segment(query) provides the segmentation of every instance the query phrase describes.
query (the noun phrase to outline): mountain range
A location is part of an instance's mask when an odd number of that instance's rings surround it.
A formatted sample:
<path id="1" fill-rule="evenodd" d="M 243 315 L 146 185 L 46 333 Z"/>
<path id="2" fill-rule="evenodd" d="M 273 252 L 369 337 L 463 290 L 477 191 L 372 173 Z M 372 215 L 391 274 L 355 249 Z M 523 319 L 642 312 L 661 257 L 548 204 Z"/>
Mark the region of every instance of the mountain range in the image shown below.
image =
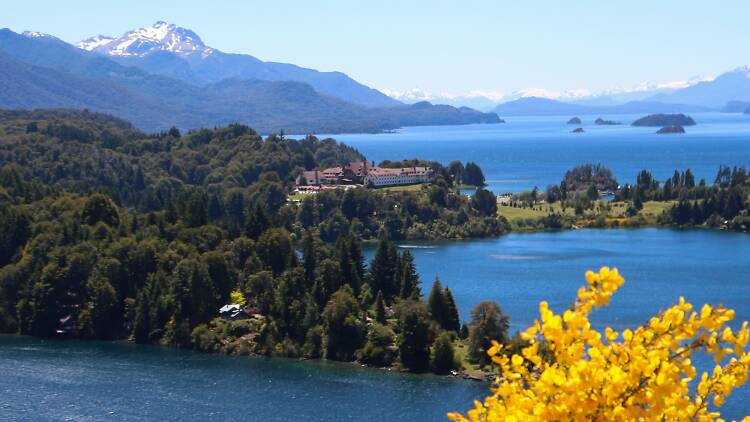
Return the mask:
<path id="1" fill-rule="evenodd" d="M 509 94 L 502 94 L 491 92 L 473 92 L 461 95 L 451 94 L 437 94 L 417 89 L 402 91 L 382 90 L 394 98 L 406 103 L 426 100 L 459 106 L 468 105 L 480 110 L 516 113 L 546 114 L 565 113 L 569 110 L 583 114 L 609 113 L 672 112 L 699 110 L 727 110 L 730 102 L 750 102 L 750 66 L 744 66 L 721 74 L 715 78 L 697 77 L 687 80 L 664 83 L 644 83 L 632 88 L 616 88 L 594 93 L 584 89 L 559 92 L 540 88 L 533 88 L 516 91 Z M 554 102 L 529 100 L 528 98 L 544 100 L 554 100 Z M 569 107 L 575 105 L 584 107 Z"/>
<path id="2" fill-rule="evenodd" d="M 214 83 L 227 79 L 256 79 L 270 81 L 294 81 L 307 83 L 320 93 L 368 107 L 396 106 L 402 104 L 377 90 L 361 84 L 340 72 L 321 72 L 286 63 L 264 62 L 250 55 L 225 53 L 217 49 L 206 46 L 198 35 L 190 30 L 160 21 L 151 26 L 127 32 L 119 37 L 111 37 L 100 35 L 82 41 L 76 44 L 77 48 L 102 54 L 123 65 L 136 67 L 150 73 L 165 76 L 200 85 Z"/>
<path id="3" fill-rule="evenodd" d="M 669 113 L 692 112 L 711 111 L 712 109 L 707 107 L 681 104 L 673 104 L 650 101 L 633 101 L 623 104 L 608 106 L 585 105 L 572 103 L 567 103 L 551 99 L 535 97 L 526 97 L 498 105 L 492 111 L 503 116 L 555 115 L 587 115 L 647 113 Z"/>
<path id="4" fill-rule="evenodd" d="M 129 32 L 118 38 L 96 37 L 73 46 L 53 36 L 37 32 L 16 33 L 8 29 L 0 29 L 0 108 L 84 108 L 113 114 L 131 121 L 143 131 L 161 131 L 173 126 L 181 128 L 211 127 L 236 122 L 249 124 L 262 133 L 276 132 L 282 129 L 289 133 L 375 132 L 404 126 L 500 122 L 497 115 L 469 109 L 423 103 L 404 105 L 337 72 L 320 72 L 291 65 L 263 62 L 251 56 L 226 54 L 206 46 L 192 31 L 159 22 L 152 27 Z"/>

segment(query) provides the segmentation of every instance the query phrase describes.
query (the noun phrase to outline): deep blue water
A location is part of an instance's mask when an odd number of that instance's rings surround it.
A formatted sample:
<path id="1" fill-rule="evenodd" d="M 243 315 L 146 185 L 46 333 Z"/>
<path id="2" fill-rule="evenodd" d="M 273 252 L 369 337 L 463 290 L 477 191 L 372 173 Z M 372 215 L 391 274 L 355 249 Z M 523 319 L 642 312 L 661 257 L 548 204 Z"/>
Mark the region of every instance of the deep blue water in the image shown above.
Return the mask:
<path id="1" fill-rule="evenodd" d="M 602 266 L 617 267 L 626 280 L 607 307 L 596 310 L 592 315 L 593 325 L 601 329 L 608 325 L 619 330 L 636 327 L 648 321 L 649 317 L 677 302 L 681 294 L 698 309 L 705 303 L 715 305 L 722 304 L 736 311 L 735 329 L 750 316 L 750 234 L 695 229 L 683 230 L 645 228 L 641 229 L 590 229 L 551 233 L 512 234 L 495 239 L 459 242 L 405 243 L 399 246 L 413 253 L 422 284 L 423 293 L 427 294 L 436 275 L 453 291 L 463 322 L 469 319 L 471 307 L 483 300 L 495 300 L 510 318 L 511 331 L 523 330 L 538 317 L 538 303 L 545 299 L 554 311 L 561 313 L 573 303 L 578 288 L 585 284 L 584 274 L 587 269 L 597 270 Z M 721 409 L 724 417 L 737 418 L 750 414 L 750 384 L 735 392 Z M 699 370 L 711 369 L 713 364 L 700 356 L 694 356 Z M 365 250 L 368 261 L 374 253 L 373 246 Z"/>
<path id="2" fill-rule="evenodd" d="M 278 359 L 218 356 L 158 347 L 117 343 L 45 340 L 13 336 L 0 336 L 0 421 L 33 421 L 62 420 L 85 421 L 115 420 L 202 421 L 212 420 L 265 421 L 303 421 L 390 420 L 413 421 L 445 420 L 446 411 L 466 408 L 473 399 L 485 393 L 487 387 L 483 383 L 426 375 L 400 374 L 359 367 L 355 365 Z"/>
<path id="3" fill-rule="evenodd" d="M 585 283 L 584 274 L 587 269 L 597 270 L 602 266 L 617 267 L 626 280 L 609 307 L 594 314 L 594 322 L 615 327 L 634 326 L 645 322 L 649 316 L 677 301 L 680 295 L 696 303 L 724 304 L 737 310 L 737 319 L 750 319 L 750 234 L 704 230 L 644 229 L 589 229 L 560 232 L 528 233 L 514 233 L 495 239 L 432 243 L 402 243 L 401 248 L 409 248 L 414 256 L 425 295 L 436 276 L 453 291 L 462 319 L 468 318 L 471 307 L 486 299 L 496 300 L 510 317 L 512 326 L 519 328 L 528 326 L 538 315 L 538 301 L 547 300 L 553 310 L 561 311 L 571 304 L 579 287 Z M 365 250 L 368 262 L 374 252 L 372 246 Z"/>
<path id="4" fill-rule="evenodd" d="M 426 375 L 412 375 L 361 368 L 354 365 L 275 359 L 214 356 L 164 348 L 117 343 L 42 340 L 0 335 L 0 420 L 198 420 L 236 418 L 243 420 L 444 420 L 445 411 L 467 409 L 472 399 L 486 395 L 484 384 Z M 538 300 L 548 300 L 555 311 L 563 310 L 573 299 L 587 269 L 603 265 L 618 266 L 627 280 L 609 307 L 595 313 L 594 323 L 633 327 L 645 321 L 652 314 L 676 301 L 681 294 L 696 304 L 721 302 L 737 310 L 737 320 L 750 319 L 750 235 L 703 230 L 613 229 L 512 235 L 490 240 L 401 245 L 412 249 L 423 284 L 423 291 L 427 291 L 436 273 L 453 291 L 463 318 L 467 318 L 471 306 L 485 299 L 496 300 L 510 316 L 513 330 L 524 327 L 536 317 Z M 750 412 L 750 388 L 746 387 L 732 395 L 723 409 L 725 416 L 736 417 Z M 372 248 L 365 250 L 369 260 Z"/>
<path id="5" fill-rule="evenodd" d="M 639 170 L 649 169 L 659 181 L 671 176 L 675 169 L 691 169 L 698 179 L 704 177 L 711 184 L 721 164 L 750 166 L 750 116 L 738 114 L 708 113 L 692 113 L 698 125 L 685 128 L 687 133 L 683 135 L 655 135 L 656 127 L 630 127 L 630 123 L 643 115 L 610 115 L 602 118 L 623 122 L 621 126 L 595 126 L 592 121 L 599 116 L 581 116 L 586 133 L 580 134 L 569 133 L 574 127 L 565 123 L 570 116 L 520 117 L 508 117 L 505 124 L 452 126 L 412 127 L 401 129 L 395 133 L 332 135 L 338 140 L 357 148 L 370 159 L 376 161 L 418 158 L 433 160 L 446 164 L 453 160 L 477 162 L 484 171 L 489 188 L 497 193 L 522 191 L 536 187 L 542 190 L 549 184 L 558 184 L 568 169 L 583 163 L 601 163 L 612 169 L 620 183 L 633 182 Z"/>

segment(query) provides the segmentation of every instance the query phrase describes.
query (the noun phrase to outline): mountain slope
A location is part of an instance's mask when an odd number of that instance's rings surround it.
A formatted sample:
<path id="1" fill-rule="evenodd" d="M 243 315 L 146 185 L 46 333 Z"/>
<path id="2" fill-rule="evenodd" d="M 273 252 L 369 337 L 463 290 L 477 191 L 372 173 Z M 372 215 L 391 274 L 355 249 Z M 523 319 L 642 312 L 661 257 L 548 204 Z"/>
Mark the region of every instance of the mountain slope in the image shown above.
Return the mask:
<path id="1" fill-rule="evenodd" d="M 649 100 L 656 101 L 706 106 L 718 109 L 724 106 L 730 101 L 734 100 L 739 101 L 750 102 L 750 66 L 745 66 L 722 74 L 710 81 L 701 82 L 686 88 L 680 89 L 670 94 L 661 94 L 650 97 Z"/>
<path id="2" fill-rule="evenodd" d="M 0 30 L 0 88 L 0 107 L 13 108 L 70 107 L 106 112 L 128 119 L 145 131 L 165 130 L 172 126 L 183 128 L 210 127 L 235 122 L 251 125 L 264 134 L 282 129 L 289 133 L 375 132 L 406 125 L 479 123 L 498 121 L 497 115 L 443 106 L 367 108 L 321 94 L 303 82 L 235 79 L 199 86 L 116 63 L 102 55 L 81 50 L 50 36 L 25 36 L 6 30 Z"/>
<path id="3" fill-rule="evenodd" d="M 0 108 L 88 108 L 117 115 L 129 120 L 138 121 L 141 127 L 152 130 L 168 128 L 175 122 L 168 116 L 177 114 L 170 106 L 155 98 L 136 93 L 124 87 L 90 78 L 73 75 L 53 69 L 31 65 L 14 59 L 0 52 Z"/>
<path id="4" fill-rule="evenodd" d="M 151 26 L 130 31 L 116 38 L 99 35 L 77 43 L 78 47 L 84 50 L 100 53 L 124 65 L 137 67 L 148 72 L 176 78 L 194 84 L 210 84 L 226 79 L 256 79 L 272 81 L 295 81 L 307 83 L 321 93 L 353 103 L 369 107 L 397 106 L 401 103 L 376 90 L 361 84 L 340 72 L 322 72 L 290 64 L 262 61 L 250 55 L 224 53 L 216 49 L 206 46 L 197 34 L 190 30 L 160 21 Z"/>

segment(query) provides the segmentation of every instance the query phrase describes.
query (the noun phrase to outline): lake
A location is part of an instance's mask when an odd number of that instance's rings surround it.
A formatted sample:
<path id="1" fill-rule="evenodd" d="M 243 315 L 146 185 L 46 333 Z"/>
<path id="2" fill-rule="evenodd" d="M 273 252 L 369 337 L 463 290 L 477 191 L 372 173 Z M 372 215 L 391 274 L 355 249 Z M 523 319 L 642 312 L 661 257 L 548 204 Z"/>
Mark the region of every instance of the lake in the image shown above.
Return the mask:
<path id="1" fill-rule="evenodd" d="M 691 169 L 698 180 L 703 177 L 711 184 L 720 165 L 750 166 L 750 115 L 715 113 L 690 113 L 698 125 L 685 128 L 687 133 L 683 135 L 657 135 L 655 127 L 631 127 L 630 123 L 643 115 L 604 115 L 600 117 L 624 123 L 617 126 L 597 126 L 592 123 L 598 116 L 581 116 L 584 134 L 569 133 L 576 126 L 566 125 L 569 116 L 508 117 L 505 124 L 452 126 L 410 127 L 399 130 L 394 133 L 330 135 L 336 139 L 360 150 L 368 159 L 376 161 L 418 158 L 438 161 L 445 165 L 454 160 L 477 162 L 483 170 L 490 189 L 497 193 L 531 190 L 536 185 L 541 191 L 551 184 L 559 184 L 566 171 L 579 164 L 601 163 L 612 169 L 619 183 L 634 182 L 638 172 L 647 168 L 659 181 L 672 176 L 675 169 Z"/>
<path id="2" fill-rule="evenodd" d="M 187 351 L 119 343 L 42 340 L 15 336 L 0 336 L 0 420 L 205 420 L 209 419 L 270 420 L 387 420 L 418 421 L 444 420 L 447 410 L 467 410 L 472 400 L 486 395 L 486 384 L 427 375 L 412 375 L 362 368 L 355 365 L 275 359 L 214 356 Z M 722 303 L 737 310 L 738 321 L 750 318 L 750 237 L 745 234 L 701 230 L 615 229 L 611 230 L 581 230 L 556 233 L 512 234 L 496 239 L 456 242 L 401 244 L 413 252 L 425 294 L 436 275 L 452 289 L 463 320 L 467 320 L 471 307 L 484 299 L 496 300 L 510 317 L 512 330 L 523 329 L 536 318 L 539 300 L 547 300 L 557 312 L 568 306 L 584 281 L 584 271 L 606 265 L 619 267 L 627 281 L 608 307 L 593 315 L 595 326 L 634 327 L 683 296 L 695 303 Z M 697 177 L 712 180 L 719 164 L 750 165 L 750 117 L 715 113 L 693 114 L 699 124 L 680 136 L 656 136 L 653 128 L 592 125 L 593 116 L 584 116 L 585 134 L 571 134 L 565 117 L 508 118 L 506 124 L 407 128 L 392 134 L 335 136 L 377 161 L 418 157 L 447 163 L 452 160 L 475 161 L 483 168 L 491 189 L 497 192 L 516 191 L 558 183 L 568 168 L 587 162 L 601 162 L 613 169 L 620 182 L 630 182 L 643 167 L 652 170 L 657 179 L 670 176 L 675 169 L 691 168 Z M 725 416 L 738 417 L 750 411 L 750 388 L 746 387 L 732 395 L 724 408 Z M 627 123 L 640 116 L 601 116 Z"/>
<path id="3" fill-rule="evenodd" d="M 400 374 L 343 364 L 276 359 L 215 356 L 152 346 L 140 346 L 119 342 L 114 343 L 42 340 L 13 336 L 0 336 L 0 420 L 198 420 L 234 418 L 242 420 L 365 420 L 381 419 L 411 421 L 443 420 L 447 410 L 467 410 L 472 399 L 482 397 L 487 391 L 482 383 L 425 375 Z M 750 237 L 746 234 L 699 230 L 638 229 L 612 229 L 530 234 L 513 234 L 489 240 L 411 244 L 400 245 L 413 251 L 425 293 L 436 273 L 452 289 L 463 318 L 467 318 L 470 307 L 484 299 L 496 300 L 510 316 L 513 330 L 524 327 L 536 317 L 538 300 L 546 299 L 557 312 L 571 303 L 578 287 L 584 283 L 584 270 L 605 265 L 618 266 L 627 280 L 610 305 L 594 314 L 594 324 L 635 327 L 654 313 L 676 301 L 681 294 L 694 303 L 723 303 L 735 309 L 739 320 L 750 318 Z M 750 388 L 746 387 L 732 395 L 723 409 L 725 416 L 738 417 L 749 412 Z M 369 259 L 373 249 L 365 250 Z"/>

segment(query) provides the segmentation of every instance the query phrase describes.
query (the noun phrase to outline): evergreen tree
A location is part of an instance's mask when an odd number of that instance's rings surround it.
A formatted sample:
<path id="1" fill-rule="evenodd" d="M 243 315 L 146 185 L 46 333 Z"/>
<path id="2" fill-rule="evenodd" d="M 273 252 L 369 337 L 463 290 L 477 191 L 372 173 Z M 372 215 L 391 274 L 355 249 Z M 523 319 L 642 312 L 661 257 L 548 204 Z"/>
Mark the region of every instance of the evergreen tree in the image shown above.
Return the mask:
<path id="1" fill-rule="evenodd" d="M 419 279 L 414 262 L 414 258 L 411 252 L 407 249 L 401 256 L 400 260 L 401 268 L 400 274 L 401 278 L 400 283 L 400 292 L 399 296 L 404 299 L 408 298 L 412 298 L 416 300 L 419 300 L 421 296 L 421 290 L 419 284 Z"/>
<path id="2" fill-rule="evenodd" d="M 340 289 L 343 283 L 341 273 L 340 267 L 337 261 L 329 258 L 325 258 L 320 263 L 316 281 L 318 288 L 319 299 L 321 299 L 321 307 L 325 305 L 332 294 Z"/>
<path id="3" fill-rule="evenodd" d="M 214 222 L 220 220 L 224 215 L 224 208 L 218 195 L 214 194 L 210 196 L 208 206 L 208 221 Z"/>
<path id="4" fill-rule="evenodd" d="M 26 214 L 13 208 L 0 206 L 0 267 L 10 263 L 21 248 L 27 241 L 31 233 L 30 221 Z"/>
<path id="5" fill-rule="evenodd" d="M 443 295 L 445 301 L 446 307 L 446 319 L 444 329 L 458 333 L 460 329 L 460 322 L 458 310 L 453 296 L 451 291 L 447 286 L 444 290 Z"/>
<path id="6" fill-rule="evenodd" d="M 443 289 L 439 278 L 436 276 L 428 297 L 428 306 L 433 319 L 444 329 L 447 329 L 448 319 L 447 310 L 447 306 L 445 298 L 443 295 Z"/>
<path id="7" fill-rule="evenodd" d="M 289 233 L 284 228 L 273 228 L 266 231 L 258 238 L 257 245 L 257 252 L 259 257 L 267 269 L 270 269 L 276 277 L 288 268 L 292 267 L 296 260 L 296 253 Z"/>
<path id="8" fill-rule="evenodd" d="M 459 333 L 459 338 L 462 339 L 467 339 L 469 336 L 469 329 L 467 325 L 466 324 L 462 324 Z"/>
<path id="9" fill-rule="evenodd" d="M 269 315 L 275 303 L 274 281 L 273 274 L 269 271 L 260 271 L 248 276 L 245 285 L 245 294 L 249 299 L 249 305 L 257 307 L 262 315 Z"/>
<path id="10" fill-rule="evenodd" d="M 337 260 L 341 274 L 342 281 L 350 285 L 355 293 L 355 295 L 359 292 L 362 280 L 358 268 L 357 257 L 354 255 L 357 251 L 353 249 L 355 242 L 351 242 L 351 235 L 342 235 L 337 239 L 335 247 Z"/>
<path id="11" fill-rule="evenodd" d="M 319 255 L 317 242 L 311 230 L 305 230 L 302 235 L 301 243 L 302 257 L 306 283 L 310 288 L 316 280 L 316 269 L 318 266 Z"/>
<path id="12" fill-rule="evenodd" d="M 195 190 L 189 197 L 186 205 L 184 218 L 185 224 L 189 227 L 199 227 L 206 224 L 208 216 L 206 202 L 204 196 L 201 192 Z"/>
<path id="13" fill-rule="evenodd" d="M 397 270 L 398 272 L 398 255 L 394 244 L 388 240 L 385 236 L 381 235 L 377 245 L 375 254 L 371 262 L 370 269 L 370 287 L 372 291 L 379 291 L 383 292 L 384 298 L 389 303 L 398 291 Z"/>
<path id="14" fill-rule="evenodd" d="M 81 310 L 78 315 L 79 331 L 83 337 L 105 339 L 111 339 L 117 336 L 116 324 L 117 296 L 115 290 L 101 272 L 97 272 L 86 281 L 86 300 Z"/>
<path id="15" fill-rule="evenodd" d="M 386 312 L 382 292 L 378 291 L 375 302 L 374 306 L 375 318 L 378 323 L 382 324 L 386 324 Z"/>
<path id="16" fill-rule="evenodd" d="M 244 195 L 239 191 L 233 191 L 227 196 L 226 205 L 226 213 L 229 220 L 232 225 L 240 227 L 246 223 Z"/>
<path id="17" fill-rule="evenodd" d="M 262 205 L 258 202 L 253 210 L 249 211 L 245 227 L 246 234 L 251 238 L 256 239 L 265 231 L 270 227 L 270 223 Z"/>
<path id="18" fill-rule="evenodd" d="M 350 255 L 350 259 L 353 264 L 354 273 L 357 276 L 360 286 L 365 278 L 366 274 L 365 261 L 360 242 L 354 234 L 350 232 L 347 238 L 347 247 Z M 357 291 L 355 288 L 355 294 Z"/>
<path id="19" fill-rule="evenodd" d="M 475 209 L 480 214 L 484 216 L 494 216 L 497 212 L 497 200 L 495 195 L 491 192 L 482 188 L 478 188 L 470 201 L 471 207 Z"/>
<path id="20" fill-rule="evenodd" d="M 315 198 L 307 197 L 302 200 L 297 213 L 297 220 L 299 221 L 303 228 L 308 228 L 315 225 L 318 221 L 315 203 Z"/>
<path id="21" fill-rule="evenodd" d="M 422 372 L 427 370 L 429 366 L 429 333 L 430 315 L 426 305 L 422 302 L 407 300 L 403 300 L 398 303 L 396 309 L 400 334 L 398 342 L 399 358 L 401 365 L 405 368 L 415 372 Z"/>
<path id="22" fill-rule="evenodd" d="M 462 183 L 462 181 L 465 171 L 464 165 L 458 160 L 455 160 L 450 162 L 447 168 L 447 172 L 451 177 L 454 184 L 458 184 Z"/>
<path id="23" fill-rule="evenodd" d="M 463 180 L 461 181 L 465 184 L 480 187 L 485 185 L 485 177 L 480 167 L 476 163 L 472 162 L 468 162 L 465 167 Z"/>
<path id="24" fill-rule="evenodd" d="M 441 374 L 445 374 L 457 368 L 458 366 L 452 342 L 452 335 L 447 332 L 442 332 L 435 340 L 432 346 L 430 360 L 430 366 L 435 373 Z"/>
<path id="25" fill-rule="evenodd" d="M 215 298 L 205 298 L 208 307 L 211 309 L 217 308 L 229 302 L 230 294 L 235 286 L 234 280 L 230 272 L 229 266 L 223 254 L 217 251 L 211 251 L 202 255 L 201 259 L 207 268 L 215 294 Z"/>
<path id="26" fill-rule="evenodd" d="M 333 294 L 323 311 L 322 318 L 325 334 L 324 346 L 326 359 L 348 361 L 353 358 L 355 351 L 363 344 L 365 328 L 359 318 L 359 307 L 352 290 L 347 284 Z"/>

